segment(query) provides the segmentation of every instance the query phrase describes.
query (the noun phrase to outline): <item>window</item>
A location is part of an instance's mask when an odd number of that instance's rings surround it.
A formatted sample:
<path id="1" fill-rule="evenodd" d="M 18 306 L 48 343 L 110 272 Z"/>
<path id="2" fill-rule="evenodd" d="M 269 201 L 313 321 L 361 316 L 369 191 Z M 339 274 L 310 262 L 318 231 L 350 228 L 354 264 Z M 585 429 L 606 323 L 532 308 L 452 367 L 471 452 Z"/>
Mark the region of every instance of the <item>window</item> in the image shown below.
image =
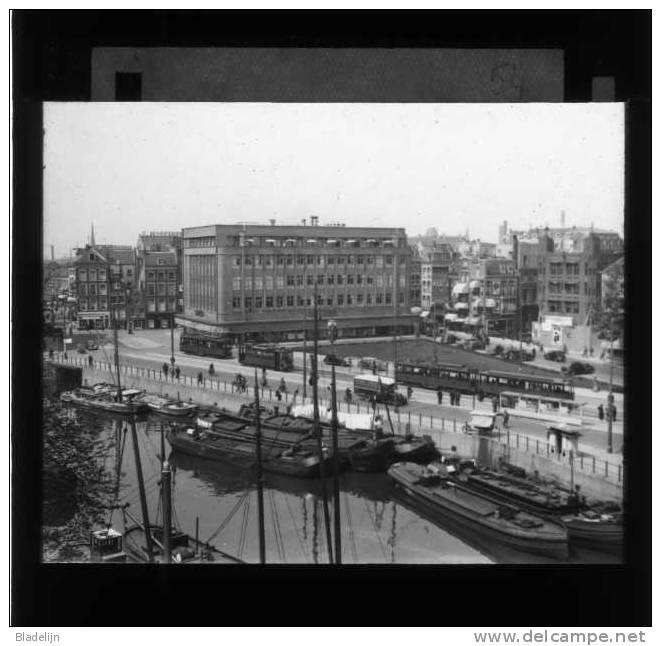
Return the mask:
<path id="1" fill-rule="evenodd" d="M 392 304 L 392 294 L 389 292 L 385 294 L 385 303 L 388 304 Z"/>
<path id="2" fill-rule="evenodd" d="M 566 266 L 566 273 L 569 275 L 578 275 L 579 273 L 579 267 L 578 263 L 567 263 Z"/>
<path id="3" fill-rule="evenodd" d="M 332 296 L 328 296 L 326 300 L 326 305 L 328 306 L 332 306 L 333 304 L 333 298 Z"/>
<path id="4" fill-rule="evenodd" d="M 235 267 L 240 267 L 241 265 L 241 256 L 234 256 L 232 259 L 232 266 Z"/>
<path id="5" fill-rule="evenodd" d="M 167 287 L 167 294 L 171 296 L 177 295 L 176 294 L 176 285 L 174 284 L 168 284 Z"/>
<path id="6" fill-rule="evenodd" d="M 338 295 L 337 296 L 337 305 L 339 306 L 343 306 L 344 304 L 344 296 L 340 294 Z"/>
<path id="7" fill-rule="evenodd" d="M 295 283 L 295 278 L 293 275 L 289 275 L 285 278 L 287 278 L 287 287 L 294 287 Z"/>
<path id="8" fill-rule="evenodd" d="M 348 285 L 353 285 L 354 283 L 354 276 L 351 274 L 350 274 L 346 276 Z"/>
<path id="9" fill-rule="evenodd" d="M 264 286 L 267 291 L 269 291 L 273 290 L 273 286 L 274 282 L 273 276 L 269 275 L 264 277 Z"/>
<path id="10" fill-rule="evenodd" d="M 374 256 L 366 256 L 366 261 L 367 265 L 374 265 L 374 260 L 375 262 Z"/>
<path id="11" fill-rule="evenodd" d="M 245 259 L 245 265 L 248 266 L 253 266 L 253 261 L 251 256 L 246 256 Z"/>
<path id="12" fill-rule="evenodd" d="M 405 300 L 405 296 L 404 292 L 400 292 L 398 295 L 398 300 L 399 304 L 403 304 Z"/>
<path id="13" fill-rule="evenodd" d="M 377 305 L 379 305 L 383 303 L 383 294 L 381 293 L 377 293 L 375 296 L 375 301 Z"/>
<path id="14" fill-rule="evenodd" d="M 405 266 L 406 264 L 406 256 L 404 255 L 400 255 L 399 257 L 399 261 L 400 267 Z"/>
<path id="15" fill-rule="evenodd" d="M 306 283 L 308 286 L 312 286 L 314 283 L 314 276 L 311 274 L 307 274 L 306 279 Z"/>
<path id="16" fill-rule="evenodd" d="M 284 288 L 284 277 L 280 275 L 275 278 L 276 289 L 280 289 Z"/>
<path id="17" fill-rule="evenodd" d="M 232 298 L 232 305 L 233 309 L 240 309 L 241 307 L 241 298 L 238 296 Z"/>
<path id="18" fill-rule="evenodd" d="M 368 305 L 372 305 L 372 294 L 368 293 L 366 296 L 366 304 Z"/>
<path id="19" fill-rule="evenodd" d="M 284 266 L 284 256 L 280 255 L 278 255 L 277 258 L 277 265 L 280 266 Z"/>
<path id="20" fill-rule="evenodd" d="M 327 261 L 327 265 L 329 265 L 330 266 L 335 264 L 335 257 L 333 256 L 328 256 Z"/>
<path id="21" fill-rule="evenodd" d="M 318 256 L 317 259 L 317 264 L 319 267 L 323 267 L 324 265 L 324 256 Z"/>
<path id="22" fill-rule="evenodd" d="M 151 296 L 155 294 L 155 285 L 151 283 L 147 285 L 147 294 Z"/>
<path id="23" fill-rule="evenodd" d="M 293 307 L 294 305 L 294 297 L 292 296 L 287 296 L 287 307 Z"/>
<path id="24" fill-rule="evenodd" d="M 176 280 L 175 273 L 176 272 L 168 272 L 168 280 L 170 281 L 174 281 Z M 130 270 L 128 271 L 130 272 Z M 128 274 L 130 275 L 130 273 Z"/>
<path id="25" fill-rule="evenodd" d="M 304 265 L 305 263 L 306 257 L 301 255 L 300 255 L 296 257 L 296 264 L 300 266 Z"/>
<path id="26" fill-rule="evenodd" d="M 385 278 L 386 278 L 386 287 L 391 288 L 393 285 L 393 278 L 392 274 L 387 274 Z"/>
<path id="27" fill-rule="evenodd" d="M 273 297 L 271 296 L 267 296 L 266 299 L 266 308 L 273 308 Z"/>
<path id="28" fill-rule="evenodd" d="M 363 303 L 363 294 L 357 294 L 356 297 L 356 304 L 358 305 L 362 305 Z"/>
<path id="29" fill-rule="evenodd" d="M 392 266 L 393 264 L 393 256 L 387 255 L 389 256 L 385 256 L 385 265 L 388 266 Z"/>
<path id="30" fill-rule="evenodd" d="M 99 269 L 98 272 L 98 280 L 103 281 L 105 281 L 107 278 L 105 269 Z"/>
<path id="31" fill-rule="evenodd" d="M 279 295 L 277 296 L 276 297 L 276 307 L 278 308 L 282 308 L 284 303 L 284 299 L 283 296 Z"/>
<path id="32" fill-rule="evenodd" d="M 314 256 L 312 255 L 308 255 L 307 258 L 307 265 L 314 265 Z"/>
<path id="33" fill-rule="evenodd" d="M 353 305 L 352 304 L 353 298 L 351 294 L 347 294 L 346 297 L 346 302 L 347 306 Z"/>
<path id="34" fill-rule="evenodd" d="M 261 296 L 257 296 L 255 299 L 255 308 L 257 309 L 261 309 L 262 307 L 262 298 Z"/>
<path id="35" fill-rule="evenodd" d="M 303 296 L 299 295 L 297 297 L 297 305 L 298 307 L 302 307 L 305 305 Z"/>
<path id="36" fill-rule="evenodd" d="M 102 283 L 98 285 L 98 293 L 101 294 L 107 294 L 107 285 L 104 283 Z"/>
<path id="37" fill-rule="evenodd" d="M 252 309 L 252 297 L 245 297 L 245 309 L 249 311 Z"/>
<path id="38" fill-rule="evenodd" d="M 286 258 L 286 265 L 289 266 L 293 266 L 294 262 L 294 257 L 290 255 L 289 254 Z"/>
<path id="39" fill-rule="evenodd" d="M 263 257 L 260 255 L 259 255 L 255 257 L 255 266 L 258 267 L 262 267 L 263 265 Z"/>
<path id="40" fill-rule="evenodd" d="M 403 274 L 402 273 L 399 277 L 399 287 L 400 287 L 404 288 L 406 285 L 406 276 Z"/>
<path id="41" fill-rule="evenodd" d="M 374 277 L 370 275 L 369 274 L 366 278 L 367 285 L 373 285 L 374 281 Z M 360 275 L 359 276 L 362 280 L 362 275 Z"/>
<path id="42" fill-rule="evenodd" d="M 357 274 L 356 278 L 356 282 L 358 285 L 362 285 L 363 283 L 363 275 L 361 274 Z"/>
<path id="43" fill-rule="evenodd" d="M 268 268 L 274 267 L 273 266 L 273 256 L 265 256 L 264 259 L 264 266 Z"/>
<path id="44" fill-rule="evenodd" d="M 383 286 L 383 276 L 381 275 L 377 275 L 376 278 L 376 287 L 378 288 L 382 288 Z"/>
<path id="45" fill-rule="evenodd" d="M 377 256 L 376 259 L 376 267 L 379 268 L 383 268 L 384 264 L 384 261 L 383 256 Z"/>
<path id="46" fill-rule="evenodd" d="M 245 277 L 245 288 L 247 291 L 252 290 L 253 285 L 253 281 L 252 276 L 249 276 Z"/>
<path id="47" fill-rule="evenodd" d="M 254 286 L 255 290 L 257 290 L 261 291 L 263 288 L 263 277 L 261 276 L 256 276 L 254 279 Z"/>
<path id="48" fill-rule="evenodd" d="M 152 281 L 155 280 L 155 272 L 153 271 L 148 271 L 147 274 L 147 279 L 148 281 Z"/>
<path id="49" fill-rule="evenodd" d="M 323 285 L 324 281 L 324 276 L 323 274 L 319 274 L 318 276 L 317 274 L 317 284 L 319 285 Z"/>
<path id="50" fill-rule="evenodd" d="M 345 261 L 345 256 L 340 255 L 340 256 L 337 257 L 337 265 L 344 265 Z"/>
<path id="51" fill-rule="evenodd" d="M 350 265 L 354 265 L 355 261 L 355 256 L 352 255 L 348 255 L 347 258 L 347 264 Z"/>
<path id="52" fill-rule="evenodd" d="M 303 286 L 304 282 L 304 276 L 302 275 L 297 275 L 296 278 L 296 285 L 300 287 L 301 286 Z"/>
<path id="53" fill-rule="evenodd" d="M 160 295 L 164 295 L 165 293 L 165 284 L 161 283 L 159 283 L 157 284 L 158 290 L 158 294 Z"/>
<path id="54" fill-rule="evenodd" d="M 326 277 L 327 283 L 329 285 L 334 285 L 334 278 L 335 278 L 333 274 L 327 275 L 327 279 Z"/>
<path id="55" fill-rule="evenodd" d="M 337 275 L 337 285 L 341 285 L 344 283 L 344 279 L 343 275 Z"/>

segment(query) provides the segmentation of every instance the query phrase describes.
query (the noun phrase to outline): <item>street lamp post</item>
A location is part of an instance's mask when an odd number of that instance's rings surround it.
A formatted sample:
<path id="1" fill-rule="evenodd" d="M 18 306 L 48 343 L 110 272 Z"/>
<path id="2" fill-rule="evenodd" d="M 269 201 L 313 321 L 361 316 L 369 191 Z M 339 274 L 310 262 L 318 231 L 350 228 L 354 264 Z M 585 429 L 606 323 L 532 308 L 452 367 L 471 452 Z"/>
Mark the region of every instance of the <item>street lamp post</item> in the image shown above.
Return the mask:
<path id="1" fill-rule="evenodd" d="M 609 383 L 608 406 L 608 432 L 607 439 L 608 437 L 607 453 L 613 453 L 612 438 L 613 412 L 614 408 L 613 403 L 614 403 L 613 386 L 613 318 L 611 315 L 610 324 L 610 368 Z"/>

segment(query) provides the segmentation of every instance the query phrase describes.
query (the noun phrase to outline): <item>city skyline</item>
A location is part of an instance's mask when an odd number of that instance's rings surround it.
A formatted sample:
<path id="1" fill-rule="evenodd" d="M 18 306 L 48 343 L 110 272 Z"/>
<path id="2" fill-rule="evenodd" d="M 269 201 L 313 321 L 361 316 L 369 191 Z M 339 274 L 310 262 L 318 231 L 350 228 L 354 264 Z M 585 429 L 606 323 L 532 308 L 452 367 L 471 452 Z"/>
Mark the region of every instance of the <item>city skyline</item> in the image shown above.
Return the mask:
<path id="1" fill-rule="evenodd" d="M 623 104 L 438 105 L 434 104 L 69 104 L 46 104 L 44 119 L 44 253 L 48 258 L 53 244 L 56 258 L 68 256 L 72 248 L 86 244 L 92 222 L 98 244 L 134 244 L 141 231 L 178 229 L 203 223 L 266 222 L 273 217 L 278 224 L 297 224 L 315 214 L 322 224 L 336 222 L 405 227 L 408 236 L 422 235 L 432 226 L 445 235 L 463 235 L 468 228 L 472 238 L 496 242 L 499 224 L 506 219 L 511 229 L 559 225 L 563 210 L 567 225 L 623 231 L 624 153 Z"/>

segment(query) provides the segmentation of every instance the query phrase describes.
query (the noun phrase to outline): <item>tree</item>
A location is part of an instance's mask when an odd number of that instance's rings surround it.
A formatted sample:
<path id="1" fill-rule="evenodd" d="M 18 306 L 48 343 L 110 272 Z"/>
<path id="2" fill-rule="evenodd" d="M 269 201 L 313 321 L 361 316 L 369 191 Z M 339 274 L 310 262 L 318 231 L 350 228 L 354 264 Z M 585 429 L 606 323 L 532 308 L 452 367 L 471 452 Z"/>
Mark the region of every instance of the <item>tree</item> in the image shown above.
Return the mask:
<path id="1" fill-rule="evenodd" d="M 44 560 L 69 560 L 81 557 L 82 551 L 76 547 L 87 543 L 90 530 L 103 521 L 113 497 L 115 483 L 113 475 L 104 465 L 104 460 L 112 446 L 112 441 L 103 439 L 80 423 L 76 418 L 72 418 L 59 402 L 44 398 L 43 403 L 42 530 Z"/>
<path id="2" fill-rule="evenodd" d="M 593 309 L 592 324 L 599 338 L 610 340 L 622 340 L 624 328 L 624 267 L 623 258 L 606 267 L 602 273 L 602 298 L 600 303 Z"/>

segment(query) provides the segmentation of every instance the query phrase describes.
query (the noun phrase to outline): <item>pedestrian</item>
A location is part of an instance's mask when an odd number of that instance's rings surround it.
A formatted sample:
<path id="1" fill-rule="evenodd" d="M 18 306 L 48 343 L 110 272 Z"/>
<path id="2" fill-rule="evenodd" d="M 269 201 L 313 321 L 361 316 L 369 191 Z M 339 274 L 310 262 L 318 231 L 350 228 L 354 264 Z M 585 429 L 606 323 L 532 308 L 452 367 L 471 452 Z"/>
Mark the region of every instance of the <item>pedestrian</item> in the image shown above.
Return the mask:
<path id="1" fill-rule="evenodd" d="M 591 346 L 589 350 L 589 354 L 591 358 L 592 357 L 594 356 L 594 348 Z"/>
<path id="2" fill-rule="evenodd" d="M 197 380 L 198 385 L 201 385 L 203 382 L 203 374 L 201 371 L 198 373 Z"/>
<path id="3" fill-rule="evenodd" d="M 215 373 L 215 369 L 213 363 L 211 363 L 208 370 L 210 376 L 213 377 Z"/>
<path id="4" fill-rule="evenodd" d="M 614 423 L 616 420 L 617 414 L 617 410 L 615 405 L 613 404 L 611 405 L 612 409 L 612 417 Z"/>
<path id="5" fill-rule="evenodd" d="M 498 402 L 496 396 L 492 397 L 492 408 L 494 413 L 496 413 L 498 408 Z"/>
<path id="6" fill-rule="evenodd" d="M 50 348 L 48 354 L 50 360 L 53 360 L 54 356 L 54 352 L 52 348 Z"/>
<path id="7" fill-rule="evenodd" d="M 279 403 L 282 399 L 282 395 L 280 389 L 276 390 L 276 398 L 278 401 Z"/>
<path id="8" fill-rule="evenodd" d="M 382 439 L 383 435 L 383 425 L 381 415 L 376 415 L 374 422 L 374 440 L 378 440 Z"/>
<path id="9" fill-rule="evenodd" d="M 374 362 L 372 365 L 372 374 L 375 375 L 376 375 L 377 370 L 376 365 Z"/>
<path id="10" fill-rule="evenodd" d="M 294 406 L 296 404 L 296 400 L 299 394 L 299 390 L 298 388 L 294 391 L 292 401 L 292 406 Z"/>
<path id="11" fill-rule="evenodd" d="M 167 378 L 169 370 L 169 366 L 168 366 L 167 362 L 164 362 L 162 367 L 162 371 L 165 377 L 166 378 Z"/>
<path id="12" fill-rule="evenodd" d="M 174 365 L 170 367 L 170 376 L 174 382 L 175 374 L 175 370 Z"/>
<path id="13" fill-rule="evenodd" d="M 409 401 L 412 399 L 413 391 L 412 387 L 408 385 L 407 390 L 407 397 Z"/>
<path id="14" fill-rule="evenodd" d="M 437 397 L 438 405 L 442 405 L 443 393 L 440 387 L 437 390 Z"/>
<path id="15" fill-rule="evenodd" d="M 94 367 L 93 366 L 94 361 L 92 356 L 90 355 L 88 358 L 88 363 L 90 367 Z"/>
<path id="16" fill-rule="evenodd" d="M 461 394 L 458 390 L 456 393 L 456 405 L 459 406 L 460 406 L 461 400 Z"/>
<path id="17" fill-rule="evenodd" d="M 509 420 L 509 414 L 507 410 L 505 408 L 503 415 L 503 424 L 505 428 L 508 428 Z"/>
<path id="18" fill-rule="evenodd" d="M 63 356 L 65 361 L 68 360 L 68 356 L 66 351 L 65 349 Z"/>
<path id="19" fill-rule="evenodd" d="M 264 368 L 262 368 L 262 376 L 261 383 L 262 387 L 267 387 L 268 383 L 267 380 L 267 376 L 266 369 Z"/>
<path id="20" fill-rule="evenodd" d="M 177 365 L 175 368 L 175 375 L 178 382 L 180 378 L 181 369 L 180 371 L 180 369 Z"/>
<path id="21" fill-rule="evenodd" d="M 598 417 L 600 421 L 603 421 L 604 419 L 604 409 L 603 404 L 600 404 L 598 407 Z"/>

